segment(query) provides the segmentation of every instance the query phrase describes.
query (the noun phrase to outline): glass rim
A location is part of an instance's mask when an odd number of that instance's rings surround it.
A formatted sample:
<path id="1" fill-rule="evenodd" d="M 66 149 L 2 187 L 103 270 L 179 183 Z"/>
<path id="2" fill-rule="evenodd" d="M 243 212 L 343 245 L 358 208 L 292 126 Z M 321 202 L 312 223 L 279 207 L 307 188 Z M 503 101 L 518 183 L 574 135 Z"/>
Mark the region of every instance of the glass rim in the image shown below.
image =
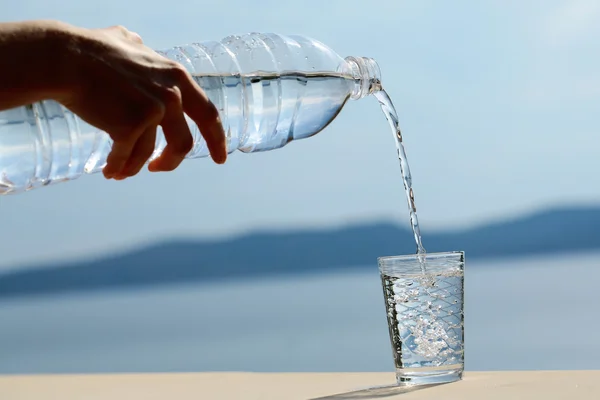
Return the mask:
<path id="1" fill-rule="evenodd" d="M 382 256 L 377 258 L 378 263 L 382 263 L 392 261 L 405 261 L 416 260 L 420 254 L 416 253 L 411 254 L 388 256 Z M 439 258 L 461 255 L 463 258 L 465 255 L 465 251 L 461 250 L 456 250 L 458 251 L 453 251 L 424 253 L 425 259 L 432 258 L 434 259 Z"/>

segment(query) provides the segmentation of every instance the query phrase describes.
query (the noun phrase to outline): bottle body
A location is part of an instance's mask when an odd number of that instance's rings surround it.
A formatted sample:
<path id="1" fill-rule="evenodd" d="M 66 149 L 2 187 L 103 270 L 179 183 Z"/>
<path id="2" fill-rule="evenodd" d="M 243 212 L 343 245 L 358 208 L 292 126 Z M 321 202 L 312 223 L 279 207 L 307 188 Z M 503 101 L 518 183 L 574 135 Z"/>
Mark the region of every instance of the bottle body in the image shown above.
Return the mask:
<path id="1" fill-rule="evenodd" d="M 249 153 L 280 148 L 292 141 L 309 137 L 323 130 L 338 114 L 348 99 L 358 99 L 376 90 L 379 83 L 379 70 L 373 60 L 360 58 L 343 58 L 321 43 L 306 37 L 254 33 L 241 36 L 231 36 L 220 41 L 198 43 L 176 47 L 160 53 L 184 66 L 218 109 L 227 137 L 228 152 L 240 151 Z M 104 166 L 112 144 L 110 137 L 87 123 L 55 101 L 43 101 L 34 104 L 0 112 L 0 194 L 17 193 L 53 183 L 75 179 L 83 174 L 99 172 Z M 207 157 L 209 152 L 197 126 L 186 116 L 195 143 L 187 158 Z M 151 159 L 158 157 L 166 145 L 162 131 L 159 126 L 155 150 Z"/>

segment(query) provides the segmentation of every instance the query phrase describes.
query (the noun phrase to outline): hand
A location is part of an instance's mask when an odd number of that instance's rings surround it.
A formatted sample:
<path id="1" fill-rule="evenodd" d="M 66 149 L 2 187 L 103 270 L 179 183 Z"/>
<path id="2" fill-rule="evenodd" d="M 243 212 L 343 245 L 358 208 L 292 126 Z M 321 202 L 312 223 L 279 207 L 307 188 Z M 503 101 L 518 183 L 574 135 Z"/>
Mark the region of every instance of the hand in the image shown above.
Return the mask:
<path id="1" fill-rule="evenodd" d="M 145 46 L 138 35 L 122 27 L 89 30 L 72 27 L 74 36 L 69 39 L 69 58 L 72 90 L 66 91 L 58 101 L 89 123 L 109 134 L 114 143 L 103 171 L 105 178 L 123 179 L 136 175 L 154 152 L 157 127 L 162 126 L 167 145 L 160 157 L 152 161 L 147 168 L 151 171 L 171 171 L 178 167 L 192 147 L 193 139 L 184 116 L 184 112 L 196 123 L 206 142 L 212 158 L 217 164 L 225 163 L 227 156 L 225 134 L 216 108 L 186 70 L 181 65 L 162 56 Z"/>

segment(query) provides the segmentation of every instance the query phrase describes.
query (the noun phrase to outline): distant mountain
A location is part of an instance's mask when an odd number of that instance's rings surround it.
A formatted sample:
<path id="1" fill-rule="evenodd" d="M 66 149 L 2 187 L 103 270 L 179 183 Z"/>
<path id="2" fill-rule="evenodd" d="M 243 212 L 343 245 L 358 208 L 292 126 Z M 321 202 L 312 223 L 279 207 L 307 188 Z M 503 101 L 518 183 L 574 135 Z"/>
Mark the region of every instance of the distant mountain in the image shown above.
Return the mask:
<path id="1" fill-rule="evenodd" d="M 91 261 L 18 270 L 0 277 L 0 298 L 72 291 L 87 291 L 108 288 L 139 286 L 181 282 L 208 282 L 222 280 L 244 280 L 274 276 L 339 271 L 355 268 L 374 268 L 378 256 L 415 253 L 415 247 L 412 235 L 408 230 L 390 224 L 375 223 L 333 229 L 254 233 L 220 241 L 177 241 L 161 243 L 126 254 Z M 468 258 L 515 256 L 585 250 L 600 249 L 600 207 L 552 210 L 509 221 L 501 222 L 462 231 L 430 233 L 424 232 L 424 241 L 428 252 L 465 250 Z"/>

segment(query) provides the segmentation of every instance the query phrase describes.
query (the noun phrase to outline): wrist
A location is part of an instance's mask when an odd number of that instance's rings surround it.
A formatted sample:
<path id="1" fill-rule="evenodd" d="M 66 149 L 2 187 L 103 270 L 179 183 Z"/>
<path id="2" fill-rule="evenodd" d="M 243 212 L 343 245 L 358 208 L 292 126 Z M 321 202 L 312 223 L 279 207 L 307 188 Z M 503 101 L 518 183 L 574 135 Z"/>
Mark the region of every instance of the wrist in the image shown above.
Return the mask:
<path id="1" fill-rule="evenodd" d="M 13 102 L 28 103 L 46 99 L 54 99 L 62 97 L 71 90 L 71 78 L 72 63 L 69 59 L 77 37 L 76 28 L 64 23 L 56 21 L 25 21 L 5 24 L 1 27 L 0 42 L 0 69 L 5 76 L 0 78 L 0 89 L 6 93 L 10 93 Z"/>
<path id="2" fill-rule="evenodd" d="M 79 29 L 68 24 L 56 21 L 42 21 L 42 33 L 38 41 L 34 46 L 37 50 L 38 54 L 38 59 L 42 69 L 39 79 L 33 79 L 40 91 L 47 93 L 48 98 L 55 100 L 70 96 L 74 89 L 74 75 L 76 72 L 76 59 L 78 42 L 80 41 Z"/>

